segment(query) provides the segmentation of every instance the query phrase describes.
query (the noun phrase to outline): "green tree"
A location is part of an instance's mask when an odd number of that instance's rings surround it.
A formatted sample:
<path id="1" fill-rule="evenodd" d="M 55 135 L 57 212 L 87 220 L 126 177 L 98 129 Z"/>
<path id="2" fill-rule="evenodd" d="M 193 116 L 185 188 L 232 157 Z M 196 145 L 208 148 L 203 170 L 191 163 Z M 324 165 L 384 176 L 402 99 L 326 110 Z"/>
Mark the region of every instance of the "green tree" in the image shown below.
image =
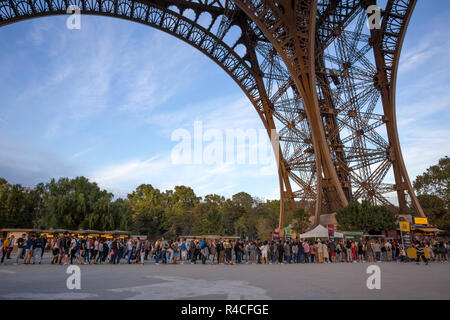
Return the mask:
<path id="1" fill-rule="evenodd" d="M 383 230 L 391 230 L 396 228 L 397 218 L 395 213 L 383 206 L 373 206 L 366 202 L 360 203 L 356 201 L 349 203 L 349 205 L 336 213 L 336 219 L 339 225 L 339 230 L 372 232 L 379 232 Z"/>
<path id="2" fill-rule="evenodd" d="M 127 196 L 128 199 L 126 203 L 129 211 L 127 214 L 130 218 L 126 220 L 132 225 L 132 229 L 138 233 L 146 234 L 150 236 L 159 236 L 165 233 L 167 228 L 165 207 L 167 203 L 165 196 L 160 191 L 149 184 L 143 184 L 135 188 L 137 189 Z"/>
<path id="3" fill-rule="evenodd" d="M 430 166 L 422 175 L 417 176 L 413 184 L 416 191 L 421 195 L 434 195 L 438 197 L 443 200 L 448 209 L 450 202 L 450 159 L 447 155 L 446 157 L 440 159 L 437 165 Z"/>
<path id="4" fill-rule="evenodd" d="M 0 178 L 0 226 L 14 228 L 31 228 L 35 225 L 38 203 L 38 195 L 35 190 L 27 189 L 18 184 L 14 185 L 8 183 L 6 179 Z"/>
<path id="5" fill-rule="evenodd" d="M 435 225 L 444 230 L 450 231 L 450 157 L 445 157 L 440 159 L 437 165 L 430 166 L 422 175 L 417 176 L 413 184 L 418 194 L 418 199 L 423 209 L 425 214 L 429 219 L 430 223 Z"/>
<path id="6" fill-rule="evenodd" d="M 57 182 L 54 178 L 48 183 L 38 188 L 42 194 L 42 201 L 40 207 L 40 217 L 39 226 L 45 228 L 80 229 L 85 229 L 105 230 L 118 228 L 121 219 L 115 219 L 111 207 L 111 202 L 114 196 L 105 190 L 101 190 L 96 183 L 90 182 L 86 177 L 77 177 L 73 179 L 65 178 L 60 178 Z"/>
<path id="7" fill-rule="evenodd" d="M 306 212 L 304 208 L 298 208 L 288 215 L 289 217 L 288 224 L 292 224 L 292 230 L 297 234 L 305 233 L 307 231 L 310 224 L 309 217 L 310 219 L 310 215 Z"/>

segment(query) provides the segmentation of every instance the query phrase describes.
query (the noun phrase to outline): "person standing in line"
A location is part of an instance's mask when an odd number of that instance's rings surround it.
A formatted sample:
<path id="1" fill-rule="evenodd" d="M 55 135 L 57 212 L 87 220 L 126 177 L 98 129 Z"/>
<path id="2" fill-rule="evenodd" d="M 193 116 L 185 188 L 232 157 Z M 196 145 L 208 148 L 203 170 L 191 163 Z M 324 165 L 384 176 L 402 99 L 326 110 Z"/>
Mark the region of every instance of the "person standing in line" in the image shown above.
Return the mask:
<path id="1" fill-rule="evenodd" d="M 394 241 L 391 241 L 392 259 L 392 261 L 395 261 L 396 260 L 397 252 L 398 247 L 396 241 L 392 240 Z"/>
<path id="2" fill-rule="evenodd" d="M 192 264 L 194 261 L 194 257 L 196 244 L 193 238 L 190 242 L 187 242 L 187 253 L 186 251 L 187 256 L 187 260 Z"/>
<path id="3" fill-rule="evenodd" d="M 162 263 L 165 264 L 167 263 L 167 250 L 169 246 L 167 241 L 166 241 L 164 237 L 162 237 L 161 246 L 162 250 L 161 251 L 162 259 Z"/>
<path id="4" fill-rule="evenodd" d="M 201 253 L 200 244 L 199 240 L 197 238 L 194 243 L 193 260 L 191 260 L 195 265 L 197 261 L 198 260 Z"/>
<path id="5" fill-rule="evenodd" d="M 98 255 L 95 261 L 95 264 L 100 264 L 102 263 L 104 247 L 104 241 L 100 238 L 98 241 Z"/>
<path id="6" fill-rule="evenodd" d="M 24 264 L 29 264 L 31 260 L 32 253 L 33 247 L 33 241 L 30 235 L 28 235 L 26 241 L 25 240 L 26 245 L 24 246 L 25 250 Z"/>
<path id="7" fill-rule="evenodd" d="M 297 242 L 297 263 L 304 263 L 304 251 L 303 244 L 300 238 Z"/>
<path id="8" fill-rule="evenodd" d="M 330 263 L 329 259 L 329 255 L 327 243 L 325 242 L 322 243 L 322 248 L 323 262 L 326 263 Z"/>
<path id="9" fill-rule="evenodd" d="M 285 259 L 286 263 L 290 264 L 291 262 L 291 249 L 289 241 L 287 241 L 283 247 Z"/>
<path id="10" fill-rule="evenodd" d="M 172 264 L 174 255 L 173 248 L 173 240 L 169 240 L 168 243 L 168 247 L 166 251 L 167 258 L 167 262 L 168 264 Z"/>
<path id="11" fill-rule="evenodd" d="M 400 253 L 400 244 L 397 242 L 395 242 L 395 248 L 393 250 L 393 259 L 396 260 Z M 430 246 L 430 252 L 432 252 L 431 248 Z"/>
<path id="12" fill-rule="evenodd" d="M 298 245 L 296 239 L 292 244 L 291 248 L 291 252 L 292 262 L 294 263 L 298 263 Z"/>
<path id="13" fill-rule="evenodd" d="M 119 254 L 117 257 L 117 264 L 120 264 L 120 259 L 124 258 L 126 249 L 126 243 L 118 237 L 119 253 Z M 135 264 L 138 259 L 138 255 L 137 248 L 135 248 L 135 262 Z M 134 245 L 135 247 L 137 246 L 136 243 Z"/>
<path id="14" fill-rule="evenodd" d="M 424 261 L 426 265 L 428 265 L 428 261 L 426 257 L 425 258 L 424 250 L 424 246 L 422 243 L 418 242 L 415 245 L 416 250 L 417 254 L 416 264 L 420 264 L 420 260 L 422 260 Z"/>
<path id="15" fill-rule="evenodd" d="M 399 262 L 406 262 L 406 253 L 402 246 L 397 246 L 398 250 L 399 248 L 399 253 L 396 258 L 396 262 L 398 263 Z"/>
<path id="16" fill-rule="evenodd" d="M 6 255 L 5 250 L 5 241 L 9 240 L 8 239 L 4 240 L 2 239 L 4 238 L 0 237 L 0 247 L 2 254 L 2 259 L 0 263 L 1 264 L 5 264 L 3 263 L 4 257 Z"/>
<path id="17" fill-rule="evenodd" d="M 276 245 L 274 241 L 272 240 L 270 243 L 270 254 L 269 258 L 272 264 L 275 264 L 277 260 L 276 249 Z"/>
<path id="18" fill-rule="evenodd" d="M 181 253 L 180 260 L 181 264 L 185 264 L 187 249 L 186 241 L 183 237 L 183 239 L 181 239 L 180 249 Z"/>
<path id="19" fill-rule="evenodd" d="M 145 251 L 144 260 L 148 260 L 148 256 L 150 251 L 151 251 L 150 241 L 147 239 L 144 244 L 145 246 Z"/>
<path id="20" fill-rule="evenodd" d="M 41 237 L 42 244 L 41 259 L 42 260 L 44 254 L 47 247 L 48 239 L 47 240 L 47 235 L 45 235 Z"/>
<path id="21" fill-rule="evenodd" d="M 381 257 L 381 261 L 385 262 L 386 260 L 386 247 L 384 241 L 382 241 L 380 245 Z"/>
<path id="22" fill-rule="evenodd" d="M 232 257 L 232 247 L 230 241 L 227 239 L 226 239 L 224 244 L 225 254 L 225 259 L 227 264 L 233 264 Z"/>
<path id="23" fill-rule="evenodd" d="M 346 258 L 347 263 L 351 263 L 352 261 L 352 255 L 353 257 L 352 250 L 352 242 L 351 240 L 347 240 L 346 245 L 346 256 L 347 260 Z"/>
<path id="24" fill-rule="evenodd" d="M 42 240 L 40 237 L 36 237 L 34 241 L 33 258 L 33 263 L 34 265 L 37 261 L 38 264 L 41 264 L 41 260 L 42 244 Z"/>
<path id="25" fill-rule="evenodd" d="M 88 263 L 92 263 L 92 261 L 95 265 L 96 261 L 97 255 L 99 251 L 99 241 L 97 237 L 94 237 L 93 242 L 93 249 L 92 254 L 90 258 L 90 262 Z"/>
<path id="26" fill-rule="evenodd" d="M 309 244 L 305 239 L 303 243 L 304 255 L 304 259 L 305 263 L 309 263 L 310 261 L 310 248 Z"/>
<path id="27" fill-rule="evenodd" d="M 143 242 L 141 242 L 139 250 L 140 252 L 140 264 L 143 265 L 144 265 L 145 256 L 146 248 L 145 243 Z"/>
<path id="28" fill-rule="evenodd" d="M 102 262 L 100 263 L 104 264 L 106 263 L 106 259 L 107 259 L 110 253 L 111 245 L 110 241 L 108 239 L 107 241 L 103 241 L 103 253 Z"/>
<path id="29" fill-rule="evenodd" d="M 83 259 L 85 255 L 86 247 L 86 238 L 84 237 L 80 240 L 80 253 L 78 259 L 78 264 L 82 264 L 83 263 Z"/>
<path id="30" fill-rule="evenodd" d="M 7 255 L 7 259 L 11 259 L 10 256 L 14 248 L 14 246 L 16 242 L 15 236 L 13 235 L 11 235 L 10 240 L 10 242 L 8 246 Z"/>
<path id="31" fill-rule="evenodd" d="M 329 240 L 328 243 L 329 257 L 330 255 L 329 260 L 331 263 L 335 262 L 336 252 L 336 245 L 334 241 L 333 240 Z"/>
<path id="32" fill-rule="evenodd" d="M 18 246 L 18 250 L 15 261 L 15 264 L 19 264 L 19 262 L 22 256 L 23 252 L 24 248 L 23 250 L 26 234 L 22 234 L 22 237 L 18 238 L 17 241 Z"/>
<path id="33" fill-rule="evenodd" d="M 161 259 L 160 248 L 160 239 L 157 239 L 154 245 L 155 264 L 158 265 L 159 265 L 160 257 Z"/>
<path id="34" fill-rule="evenodd" d="M 89 264 L 90 259 L 91 245 L 91 239 L 89 239 L 86 235 L 85 240 L 85 245 L 86 243 L 84 258 L 83 263 L 85 264 Z"/>
<path id="35" fill-rule="evenodd" d="M 268 260 L 269 250 L 269 246 L 267 241 L 265 241 L 261 249 L 262 255 L 262 259 L 264 264 L 269 264 L 269 258 Z"/>
<path id="36" fill-rule="evenodd" d="M 281 241 L 278 241 L 277 248 L 278 258 L 278 262 L 279 264 L 283 264 L 284 252 L 284 250 L 283 245 Z"/>
<path id="37" fill-rule="evenodd" d="M 448 251 L 446 247 L 444 242 L 442 241 L 440 241 L 438 246 L 439 258 L 440 262 L 445 263 L 443 262 L 448 262 Z"/>
<path id="38" fill-rule="evenodd" d="M 358 261 L 359 263 L 363 263 L 364 261 L 364 245 L 362 241 L 360 241 L 362 240 L 358 241 L 357 249 L 358 253 Z"/>
<path id="39" fill-rule="evenodd" d="M 244 257 L 246 264 L 248 264 L 250 260 L 250 245 L 248 241 L 245 241 L 244 244 Z"/>
<path id="40" fill-rule="evenodd" d="M 256 242 L 257 261 L 258 264 L 262 264 L 262 255 L 261 250 L 262 244 L 260 240 L 258 239 Z"/>
<path id="41" fill-rule="evenodd" d="M 2 265 L 4 262 L 4 258 L 7 257 L 9 252 L 13 250 L 12 249 L 14 245 L 14 237 L 12 234 L 9 238 L 5 238 L 7 239 L 3 242 L 2 254 L 1 263 Z"/>
<path id="42" fill-rule="evenodd" d="M 376 239 L 373 244 L 374 259 L 378 262 L 381 262 L 381 250 L 379 242 Z"/>
<path id="43" fill-rule="evenodd" d="M 369 262 L 372 263 L 374 262 L 374 255 L 372 241 L 367 241 L 366 248 L 366 255 L 368 259 Z"/>
<path id="44" fill-rule="evenodd" d="M 255 264 L 256 262 L 256 252 L 255 243 L 253 242 L 251 242 L 250 247 L 250 262 L 251 264 Z"/>
<path id="45" fill-rule="evenodd" d="M 224 240 L 220 239 L 219 240 L 216 247 L 217 248 L 218 260 L 218 264 L 222 264 L 223 266 L 224 262 L 225 250 L 223 241 Z"/>
<path id="46" fill-rule="evenodd" d="M 4 242 L 2 237 L 0 235 L 0 250 L 3 251 L 3 242 Z"/>
<path id="47" fill-rule="evenodd" d="M 235 242 L 233 247 L 234 255 L 236 259 L 235 260 L 236 264 L 240 263 L 240 244 L 238 240 L 237 242 Z"/>
<path id="48" fill-rule="evenodd" d="M 191 258 L 191 242 L 187 239 L 185 239 L 186 247 L 186 260 L 185 258 L 186 263 L 190 262 Z"/>
<path id="49" fill-rule="evenodd" d="M 318 263 L 322 263 L 323 261 L 323 244 L 320 239 L 316 242 L 317 249 L 317 253 Z"/>
<path id="50" fill-rule="evenodd" d="M 212 242 L 211 240 L 210 249 L 210 264 L 215 264 L 215 258 L 217 251 L 216 249 L 217 243 L 215 238 Z"/>
<path id="51" fill-rule="evenodd" d="M 57 239 L 58 243 L 59 252 L 57 264 L 60 265 L 63 258 L 65 258 L 66 252 L 66 247 L 65 249 L 66 243 L 66 239 L 65 234 Z"/>
<path id="52" fill-rule="evenodd" d="M 139 238 L 141 237 L 137 237 L 137 240 L 135 241 L 136 245 L 136 250 L 137 254 L 136 255 L 137 263 L 139 263 L 141 258 L 140 251 L 141 247 L 143 243 L 143 241 Z M 123 258 L 125 259 L 126 257 L 126 244 L 125 240 L 122 240 L 124 254 Z"/>
<path id="53" fill-rule="evenodd" d="M 351 245 L 351 252 L 353 260 L 353 263 L 357 263 L 357 256 L 356 258 L 357 251 L 357 247 L 356 247 L 354 242 L 352 240 Z"/>
<path id="54" fill-rule="evenodd" d="M 74 259 L 76 262 L 77 260 L 77 253 L 79 249 L 79 242 L 76 236 L 74 236 L 71 240 L 69 251 L 70 251 L 70 264 L 73 264 Z"/>
<path id="55" fill-rule="evenodd" d="M 118 254 L 117 244 L 117 240 L 115 239 L 114 238 L 111 242 L 110 254 L 110 258 L 109 263 L 111 264 L 115 264 L 116 262 L 116 254 Z"/>
<path id="56" fill-rule="evenodd" d="M 392 260 L 392 245 L 390 241 L 387 241 L 385 245 L 386 249 L 386 256 L 388 257 L 385 259 L 389 262 L 393 261 Z"/>
<path id="57" fill-rule="evenodd" d="M 177 261 L 180 253 L 179 252 L 179 243 L 178 241 L 174 241 L 172 245 L 173 255 L 173 260 L 172 264 L 177 264 Z"/>
<path id="58" fill-rule="evenodd" d="M 338 260 L 338 262 L 342 262 L 342 252 L 341 243 L 339 240 L 336 245 L 336 260 Z"/>

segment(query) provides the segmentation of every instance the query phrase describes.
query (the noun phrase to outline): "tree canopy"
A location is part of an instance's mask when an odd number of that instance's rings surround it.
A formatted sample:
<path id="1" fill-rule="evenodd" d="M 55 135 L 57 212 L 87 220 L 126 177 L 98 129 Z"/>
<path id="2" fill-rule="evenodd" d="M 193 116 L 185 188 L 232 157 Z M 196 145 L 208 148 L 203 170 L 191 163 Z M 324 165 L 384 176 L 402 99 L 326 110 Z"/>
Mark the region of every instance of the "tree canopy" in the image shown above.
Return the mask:
<path id="1" fill-rule="evenodd" d="M 240 192 L 228 198 L 215 194 L 209 194 L 203 197 L 197 196 L 192 188 L 185 186 L 177 186 L 172 190 L 161 191 L 150 184 L 142 184 L 124 198 L 115 199 L 113 194 L 101 189 L 97 184 L 84 177 L 77 177 L 73 179 L 66 178 L 54 179 L 47 183 L 42 183 L 31 189 L 26 189 L 19 185 L 11 185 L 4 179 L 0 179 L 0 227 L 12 227 L 96 230 L 126 230 L 155 237 L 163 236 L 170 237 L 195 234 L 238 235 L 242 237 L 269 239 L 273 231 L 278 225 L 279 201 L 262 201 L 244 192 Z"/>
<path id="2" fill-rule="evenodd" d="M 445 230 L 450 231 L 450 214 L 449 210 L 450 204 L 450 157 L 444 157 L 439 160 L 438 164 L 430 166 L 422 175 L 417 176 L 413 184 L 415 189 L 418 194 L 418 199 L 423 209 L 425 214 L 429 219 L 431 223 Z"/>
<path id="3" fill-rule="evenodd" d="M 391 230 L 396 228 L 396 224 L 397 218 L 395 213 L 383 206 L 373 206 L 368 202 L 364 202 L 360 203 L 356 201 L 349 203 L 349 205 L 336 213 L 336 219 L 339 225 L 339 230 L 353 231 L 376 232 L 383 230 Z"/>

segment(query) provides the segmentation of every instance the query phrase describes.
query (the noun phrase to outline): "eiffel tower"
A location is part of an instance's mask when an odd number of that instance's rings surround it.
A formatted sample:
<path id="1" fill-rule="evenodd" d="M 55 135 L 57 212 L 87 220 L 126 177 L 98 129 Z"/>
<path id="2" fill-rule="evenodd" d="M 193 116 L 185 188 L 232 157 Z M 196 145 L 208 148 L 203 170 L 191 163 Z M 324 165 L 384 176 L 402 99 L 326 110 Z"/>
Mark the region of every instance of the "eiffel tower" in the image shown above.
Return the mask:
<path id="1" fill-rule="evenodd" d="M 410 202 L 417 215 L 424 217 L 423 211 L 414 193 L 401 152 L 395 111 L 396 81 L 401 48 L 416 0 L 282 0 L 278 1 L 250 0 L 0 0 L 0 26 L 37 17 L 71 14 L 77 10 L 82 14 L 115 17 L 144 24 L 168 33 L 192 45 L 214 61 L 239 85 L 254 107 L 272 142 L 278 166 L 280 194 L 280 213 L 279 226 L 283 226 L 284 207 L 309 206 L 314 212 L 314 226 L 319 224 L 321 214 L 336 212 L 354 200 L 365 200 L 374 205 L 381 204 L 388 206 L 400 214 L 407 213 Z M 384 181 L 389 174 L 394 177 L 394 185 Z M 388 201 L 387 194 L 394 194 L 397 201 Z"/>

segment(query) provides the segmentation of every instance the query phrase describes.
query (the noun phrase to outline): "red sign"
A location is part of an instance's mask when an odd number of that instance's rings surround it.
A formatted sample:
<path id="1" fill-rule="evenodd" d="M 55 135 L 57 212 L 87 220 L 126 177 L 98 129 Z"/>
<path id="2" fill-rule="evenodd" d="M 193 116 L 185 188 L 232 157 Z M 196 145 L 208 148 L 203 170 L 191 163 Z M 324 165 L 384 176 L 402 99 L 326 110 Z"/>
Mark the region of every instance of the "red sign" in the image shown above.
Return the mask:
<path id="1" fill-rule="evenodd" d="M 334 224 L 328 224 L 328 233 L 330 234 L 334 234 Z"/>
<path id="2" fill-rule="evenodd" d="M 274 239 L 279 239 L 279 232 L 275 232 L 277 231 L 273 232 L 273 239 L 276 240 Z"/>

